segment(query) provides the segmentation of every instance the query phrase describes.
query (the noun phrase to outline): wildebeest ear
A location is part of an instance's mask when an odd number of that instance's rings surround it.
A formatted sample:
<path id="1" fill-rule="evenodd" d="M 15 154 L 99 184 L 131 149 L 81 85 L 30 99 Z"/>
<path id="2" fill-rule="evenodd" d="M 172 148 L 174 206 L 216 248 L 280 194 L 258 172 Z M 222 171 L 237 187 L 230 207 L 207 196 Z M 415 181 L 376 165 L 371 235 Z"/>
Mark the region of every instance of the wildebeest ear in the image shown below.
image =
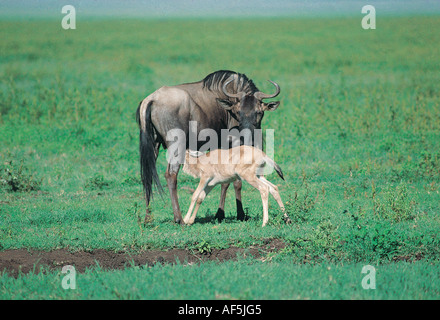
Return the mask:
<path id="1" fill-rule="evenodd" d="M 218 105 L 222 108 L 226 110 L 231 110 L 233 106 L 233 103 L 228 100 L 225 100 L 217 98 L 216 100 Z"/>
<path id="2" fill-rule="evenodd" d="M 275 101 L 273 102 L 265 103 L 264 109 L 268 111 L 273 111 L 277 109 L 280 103 L 280 101 Z"/>

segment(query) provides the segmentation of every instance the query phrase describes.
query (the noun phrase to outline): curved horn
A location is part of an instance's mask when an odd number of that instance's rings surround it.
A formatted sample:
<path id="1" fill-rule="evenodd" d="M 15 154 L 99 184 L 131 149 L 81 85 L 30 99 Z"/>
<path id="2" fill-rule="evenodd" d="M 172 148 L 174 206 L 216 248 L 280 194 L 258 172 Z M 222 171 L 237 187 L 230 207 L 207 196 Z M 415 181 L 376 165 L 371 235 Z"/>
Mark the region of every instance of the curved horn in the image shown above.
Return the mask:
<path id="1" fill-rule="evenodd" d="M 267 99 L 269 98 L 273 98 L 277 96 L 280 92 L 280 88 L 278 84 L 270 80 L 267 81 L 271 82 L 276 88 L 276 92 L 275 93 L 271 95 L 263 93 L 264 92 L 259 91 L 254 94 L 254 97 L 258 99 L 259 100 Z"/>
<path id="2" fill-rule="evenodd" d="M 226 89 L 226 86 L 234 80 L 234 78 L 231 79 L 223 83 L 222 90 L 225 95 L 231 98 L 241 98 L 242 94 L 241 92 L 235 93 L 237 94 L 232 93 L 228 93 Z"/>

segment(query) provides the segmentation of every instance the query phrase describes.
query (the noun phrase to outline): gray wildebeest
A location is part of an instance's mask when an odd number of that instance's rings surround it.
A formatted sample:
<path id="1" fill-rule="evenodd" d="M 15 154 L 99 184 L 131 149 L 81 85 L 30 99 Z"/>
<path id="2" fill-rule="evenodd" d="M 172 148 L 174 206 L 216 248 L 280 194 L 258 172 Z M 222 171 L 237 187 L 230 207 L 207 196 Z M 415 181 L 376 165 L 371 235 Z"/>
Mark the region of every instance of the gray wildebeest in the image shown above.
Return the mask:
<path id="1" fill-rule="evenodd" d="M 276 90 L 274 94 L 266 94 L 258 90 L 252 80 L 248 79 L 246 75 L 231 71 L 221 70 L 210 74 L 200 81 L 173 86 L 163 86 L 148 96 L 140 102 L 136 114 L 137 121 L 140 129 L 140 156 L 141 178 L 143 184 L 147 209 L 145 219 L 146 223 L 150 218 L 149 204 L 152 194 L 153 180 L 160 192 L 162 189 L 156 169 L 156 161 L 161 144 L 165 149 L 169 149 L 175 141 L 168 141 L 167 137 L 170 131 L 177 130 L 183 133 L 185 139 L 183 148 L 179 148 L 173 153 L 181 153 L 176 156 L 180 161 L 168 161 L 165 175 L 172 203 L 175 223 L 183 223 L 177 192 L 177 177 L 181 166 L 184 162 L 186 148 L 198 149 L 206 142 L 202 141 L 191 141 L 190 129 L 195 132 L 196 137 L 205 129 L 213 130 L 219 137 L 224 129 L 231 130 L 236 128 L 240 132 L 246 130 L 253 135 L 255 129 L 261 129 L 261 122 L 265 111 L 273 111 L 278 107 L 280 102 L 263 102 L 263 100 L 276 97 L 280 92 L 280 87 L 275 82 L 269 81 L 275 86 Z M 244 213 L 241 202 L 241 190 L 242 182 L 238 179 L 234 184 L 237 207 L 237 219 L 244 220 Z M 222 185 L 220 204 L 216 216 L 221 221 L 224 217 L 224 205 L 228 183 Z M 246 144 L 253 144 L 252 140 L 246 139 Z M 224 146 L 220 141 L 216 148 Z M 191 127 L 191 122 L 197 125 Z"/>

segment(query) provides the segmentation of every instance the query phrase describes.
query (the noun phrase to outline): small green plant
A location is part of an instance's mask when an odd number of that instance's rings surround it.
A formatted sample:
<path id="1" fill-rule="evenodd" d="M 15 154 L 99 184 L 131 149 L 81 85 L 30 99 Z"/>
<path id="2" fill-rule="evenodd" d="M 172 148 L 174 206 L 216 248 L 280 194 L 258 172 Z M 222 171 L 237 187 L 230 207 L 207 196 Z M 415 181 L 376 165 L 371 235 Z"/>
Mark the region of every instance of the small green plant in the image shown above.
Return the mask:
<path id="1" fill-rule="evenodd" d="M 143 227 L 142 218 L 140 213 L 139 206 L 138 202 L 134 202 L 133 206 L 128 208 L 127 211 L 127 213 L 135 218 L 138 225 L 141 231 L 142 234 L 143 232 Z"/>
<path id="2" fill-rule="evenodd" d="M 363 217 L 353 214 L 355 215 L 351 215 L 352 219 L 351 229 L 350 232 L 343 236 L 341 243 L 348 258 L 358 261 L 367 259 L 372 260 L 377 259 L 378 261 L 382 259 L 390 260 L 395 256 L 399 249 L 401 242 L 391 222 L 387 221 L 380 221 L 374 217 Z"/>
<path id="3" fill-rule="evenodd" d="M 109 187 L 110 186 L 110 182 L 104 179 L 103 175 L 98 173 L 96 174 L 86 182 L 85 187 L 86 189 L 93 190 L 102 190 Z"/>
<path id="4" fill-rule="evenodd" d="M 395 188 L 391 187 L 387 187 L 384 191 L 377 195 L 373 198 L 374 204 L 374 212 L 379 216 L 383 218 L 397 222 L 413 219 L 416 213 L 416 203 L 414 199 L 409 195 L 407 187 L 405 183 L 401 183 Z"/>
<path id="5" fill-rule="evenodd" d="M 33 174 L 28 173 L 29 170 L 23 165 L 23 159 L 18 167 L 14 164 L 13 160 L 6 162 L 4 166 L 0 172 L 0 183 L 2 187 L 11 192 L 25 192 L 39 190 L 41 185 L 42 179 L 36 179 Z"/>
<path id="6" fill-rule="evenodd" d="M 316 246 L 320 248 L 330 249 L 334 249 L 336 246 L 336 241 L 335 232 L 337 228 L 337 227 L 333 225 L 330 221 L 322 221 L 315 229 L 315 231 L 313 235 L 313 244 Z"/>
<path id="7" fill-rule="evenodd" d="M 210 243 L 205 240 L 201 240 L 196 246 L 197 250 L 201 253 L 203 254 L 207 254 L 211 253 L 212 249 Z"/>
<path id="8" fill-rule="evenodd" d="M 141 181 L 140 177 L 128 176 L 122 180 L 122 185 L 127 186 L 136 186 L 141 185 Z"/>
<path id="9" fill-rule="evenodd" d="M 307 180 L 304 175 L 302 184 L 299 189 L 295 191 L 293 197 L 290 194 L 288 201 L 286 201 L 285 206 L 288 215 L 292 222 L 305 222 L 318 201 L 319 197 L 319 189 L 314 195 L 315 191 L 312 191 L 310 186 Z"/>
<path id="10" fill-rule="evenodd" d="M 397 252 L 400 242 L 398 241 L 396 233 L 393 228 L 389 223 L 377 222 L 370 229 L 369 235 L 371 240 L 372 248 L 373 252 L 377 253 L 380 257 L 382 259 L 386 258 L 389 259 Z"/>
<path id="11" fill-rule="evenodd" d="M 423 176 L 432 177 L 439 177 L 440 175 L 440 155 L 439 153 L 435 153 L 424 151 L 423 151 L 421 155 L 421 158 L 418 163 L 418 167 L 420 172 Z"/>

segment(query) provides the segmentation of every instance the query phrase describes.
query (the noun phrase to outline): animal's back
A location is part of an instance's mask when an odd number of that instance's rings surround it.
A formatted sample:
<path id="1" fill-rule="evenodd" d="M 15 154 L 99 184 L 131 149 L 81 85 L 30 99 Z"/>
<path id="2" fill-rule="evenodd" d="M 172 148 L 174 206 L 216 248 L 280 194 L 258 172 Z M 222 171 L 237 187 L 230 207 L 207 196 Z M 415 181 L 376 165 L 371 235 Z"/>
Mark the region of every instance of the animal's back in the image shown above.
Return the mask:
<path id="1" fill-rule="evenodd" d="M 266 155 L 261 149 L 251 146 L 246 145 L 242 145 L 236 148 L 240 148 L 241 160 L 242 163 L 245 164 L 255 163 L 257 161 L 259 164 L 266 156 Z"/>

